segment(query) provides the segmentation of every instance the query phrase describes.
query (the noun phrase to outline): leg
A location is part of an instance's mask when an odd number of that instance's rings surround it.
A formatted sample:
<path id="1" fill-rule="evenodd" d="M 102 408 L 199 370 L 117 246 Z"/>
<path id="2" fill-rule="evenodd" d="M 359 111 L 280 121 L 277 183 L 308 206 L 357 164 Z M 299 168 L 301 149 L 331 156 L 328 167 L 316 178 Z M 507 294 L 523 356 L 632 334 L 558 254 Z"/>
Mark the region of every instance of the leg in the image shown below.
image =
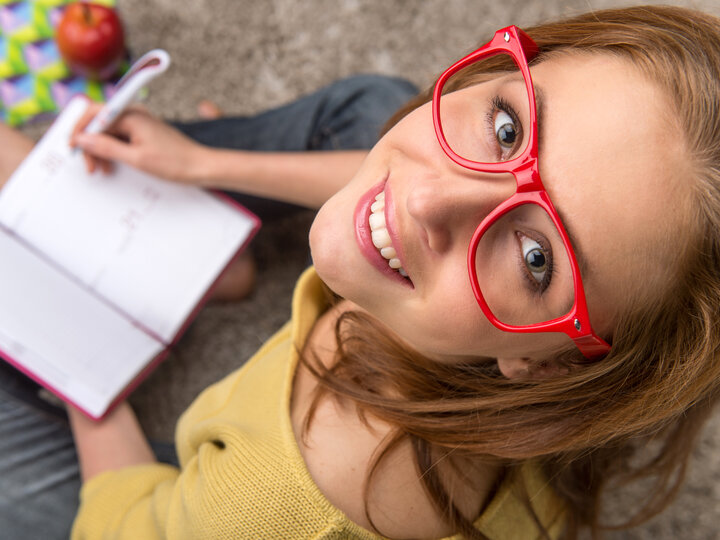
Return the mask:
<path id="1" fill-rule="evenodd" d="M 368 149 L 377 141 L 379 131 L 390 116 L 409 99 L 417 93 L 417 89 L 410 83 L 402 79 L 375 75 L 360 75 L 340 80 L 284 106 L 250 117 L 230 117 L 186 123 L 176 124 L 185 134 L 208 146 L 261 151 L 290 151 Z"/>
<path id="2" fill-rule="evenodd" d="M 0 189 L 14 171 L 34 146 L 34 142 L 29 138 L 17 131 L 3 124 L 0 124 L 0 139 L 3 143 L 0 146 Z"/>
<path id="3" fill-rule="evenodd" d="M 292 103 L 251 117 L 230 117 L 175 125 L 191 138 L 209 146 L 256 151 L 289 151 L 368 149 L 374 145 L 385 122 L 400 106 L 417 93 L 417 89 L 410 83 L 402 79 L 373 75 L 360 75 L 338 81 Z M 264 220 L 272 219 L 297 210 L 297 206 L 239 194 L 230 194 Z"/>
<path id="4" fill-rule="evenodd" d="M 0 530 L 4 539 L 15 540 L 40 538 L 50 540 L 67 539 L 77 510 L 80 485 L 79 469 L 72 436 L 63 409 L 52 406 L 38 398 L 36 386 L 5 363 L 0 361 Z M 176 464 L 173 445 L 169 444 L 152 444 L 158 459 L 167 463 Z"/>
<path id="5" fill-rule="evenodd" d="M 68 538 L 71 525 L 77 508 L 80 485 L 79 472 L 72 436 L 60 419 L 34 410 L 30 407 L 5 395 L 0 390 L 0 478 L 0 524 L 4 537 L 10 539 L 37 538 L 57 539 Z"/>

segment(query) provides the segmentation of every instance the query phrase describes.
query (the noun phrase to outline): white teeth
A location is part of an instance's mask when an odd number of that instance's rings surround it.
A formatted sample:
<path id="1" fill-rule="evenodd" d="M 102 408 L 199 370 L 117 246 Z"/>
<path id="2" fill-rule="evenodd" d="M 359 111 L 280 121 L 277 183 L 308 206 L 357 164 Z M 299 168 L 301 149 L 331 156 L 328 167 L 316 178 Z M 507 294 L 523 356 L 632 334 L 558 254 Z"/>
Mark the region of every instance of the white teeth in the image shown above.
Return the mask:
<path id="1" fill-rule="evenodd" d="M 379 212 L 377 213 L 372 213 L 369 218 L 369 223 L 372 231 L 387 227 L 386 225 L 384 213 Z"/>
<path id="2" fill-rule="evenodd" d="M 371 206 L 371 213 L 369 217 L 369 224 L 371 232 L 372 241 L 375 247 L 379 250 L 382 257 L 386 259 L 390 268 L 397 270 L 403 277 L 408 277 L 407 273 L 404 269 L 395 249 L 392 245 L 391 238 L 387 229 L 384 211 L 385 207 L 385 193 L 382 192 L 375 197 L 375 201 Z"/>
<path id="3" fill-rule="evenodd" d="M 381 254 L 385 259 L 389 260 L 397 257 L 397 254 L 395 250 L 392 246 L 388 247 L 385 247 L 380 250 Z"/>
<path id="4" fill-rule="evenodd" d="M 382 228 L 377 230 L 372 230 L 371 234 L 372 238 L 372 241 L 376 248 L 381 249 L 387 247 L 391 245 L 391 240 L 388 232 L 386 228 Z"/>

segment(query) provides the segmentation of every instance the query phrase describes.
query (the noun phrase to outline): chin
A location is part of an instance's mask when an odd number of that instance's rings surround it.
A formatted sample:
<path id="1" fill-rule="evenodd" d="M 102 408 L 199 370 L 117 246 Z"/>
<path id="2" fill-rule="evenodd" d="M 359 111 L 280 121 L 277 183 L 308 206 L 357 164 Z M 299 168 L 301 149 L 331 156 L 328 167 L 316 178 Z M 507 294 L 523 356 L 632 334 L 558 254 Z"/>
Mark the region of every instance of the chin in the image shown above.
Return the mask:
<path id="1" fill-rule="evenodd" d="M 347 240 L 343 236 L 339 227 L 331 220 L 332 214 L 326 203 L 319 211 L 312 224 L 309 235 L 309 241 L 313 265 L 321 279 L 332 291 L 341 296 L 345 297 L 349 275 L 348 269 L 353 267 L 348 252 Z"/>

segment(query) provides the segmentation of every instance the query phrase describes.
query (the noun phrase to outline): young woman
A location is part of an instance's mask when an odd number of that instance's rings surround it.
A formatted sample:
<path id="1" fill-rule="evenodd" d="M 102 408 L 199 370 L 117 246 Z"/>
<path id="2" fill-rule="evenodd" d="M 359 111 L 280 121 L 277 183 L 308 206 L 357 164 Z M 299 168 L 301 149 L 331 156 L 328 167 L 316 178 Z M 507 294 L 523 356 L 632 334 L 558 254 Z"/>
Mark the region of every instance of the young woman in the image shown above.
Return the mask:
<path id="1" fill-rule="evenodd" d="M 176 431 L 180 469 L 157 464 L 127 405 L 98 425 L 69 410 L 85 483 L 73 538 L 437 538 L 460 534 L 472 538 L 574 537 L 582 524 L 600 530 L 600 496 L 608 482 L 624 475 L 655 475 L 651 496 L 637 505 L 637 522 L 661 510 L 671 499 L 698 431 L 720 392 L 719 325 L 720 285 L 720 20 L 680 8 L 645 7 L 599 12 L 522 31 L 511 26 L 443 74 L 436 85 L 407 106 L 367 156 L 334 154 L 260 156 L 203 149 L 140 111 L 130 113 L 116 125 L 122 140 L 106 136 L 75 138 L 91 159 L 120 159 L 174 179 L 241 190 L 303 204 L 322 204 L 309 236 L 315 266 L 301 277 L 293 303 L 293 318 L 245 367 L 204 392 L 183 416 Z M 633 452 L 650 441 L 659 445 L 649 463 L 637 463 Z M 295 186 L 296 171 L 311 175 L 313 188 Z"/>

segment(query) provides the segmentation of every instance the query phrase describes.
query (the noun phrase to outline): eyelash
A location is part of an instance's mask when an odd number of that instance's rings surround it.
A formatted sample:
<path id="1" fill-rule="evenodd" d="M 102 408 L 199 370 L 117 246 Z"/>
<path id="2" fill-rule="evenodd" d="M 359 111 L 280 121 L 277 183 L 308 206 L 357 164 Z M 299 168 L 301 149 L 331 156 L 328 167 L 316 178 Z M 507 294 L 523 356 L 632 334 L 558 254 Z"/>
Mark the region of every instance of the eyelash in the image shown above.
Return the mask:
<path id="1" fill-rule="evenodd" d="M 523 131 L 522 126 L 519 120 L 519 116 L 516 111 L 505 98 L 498 96 L 494 96 L 491 100 L 490 105 L 490 109 L 486 116 L 486 124 L 492 141 L 497 145 L 497 136 L 495 132 L 495 116 L 499 110 L 504 112 L 512 118 L 517 130 L 517 140 L 516 144 L 510 151 L 510 155 L 514 154 L 523 137 Z M 498 161 L 502 160 L 502 148 L 497 157 Z"/>
<path id="2" fill-rule="evenodd" d="M 547 254 L 549 259 L 546 272 L 546 276 L 542 283 L 538 283 L 527 268 L 522 253 L 522 248 L 518 249 L 518 262 L 522 270 L 523 277 L 528 283 L 530 288 L 539 295 L 542 295 L 549 287 L 552 280 L 553 270 L 553 263 L 552 250 L 548 248 L 547 241 L 544 239 L 538 238 L 536 234 L 530 234 L 518 230 L 516 234 L 522 234 L 538 243 Z M 504 112 L 512 118 L 517 130 L 517 142 L 514 148 L 510 149 L 510 156 L 514 153 L 517 147 L 522 141 L 523 133 L 522 126 L 519 120 L 519 116 L 510 103 L 501 96 L 494 96 L 491 100 L 491 107 L 486 116 L 486 124 L 492 140 L 497 142 L 495 130 L 495 117 L 498 111 Z M 502 152 L 501 150 L 498 160 L 502 159 Z"/>
<path id="3" fill-rule="evenodd" d="M 553 262 L 552 249 L 548 246 L 548 242 L 543 238 L 539 238 L 537 234 L 530 234 L 525 231 L 516 231 L 516 236 L 521 235 L 525 236 L 538 243 L 543 250 L 548 254 L 548 260 L 546 274 L 542 283 L 538 283 L 527 268 L 522 252 L 521 242 L 518 237 L 518 249 L 516 252 L 518 255 L 518 263 L 521 268 L 523 277 L 528 283 L 533 292 L 540 296 L 546 292 L 552 282 L 553 270 Z"/>

